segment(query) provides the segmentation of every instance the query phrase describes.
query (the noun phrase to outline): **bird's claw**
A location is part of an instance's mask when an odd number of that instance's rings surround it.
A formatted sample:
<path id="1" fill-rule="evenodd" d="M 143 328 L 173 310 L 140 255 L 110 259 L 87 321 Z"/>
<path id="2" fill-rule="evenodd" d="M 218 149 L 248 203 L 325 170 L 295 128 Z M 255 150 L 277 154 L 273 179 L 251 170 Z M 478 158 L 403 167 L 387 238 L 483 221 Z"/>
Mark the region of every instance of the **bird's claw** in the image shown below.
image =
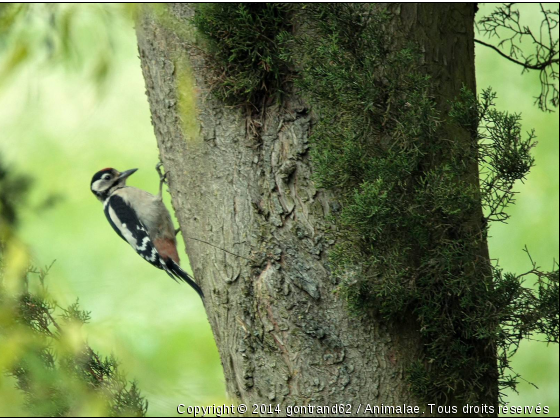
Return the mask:
<path id="1" fill-rule="evenodd" d="M 158 162 L 158 163 L 156 166 L 156 170 L 160 178 L 160 182 L 163 183 L 167 183 L 167 176 L 169 172 L 166 172 L 162 173 L 161 168 L 163 165 L 163 163 L 162 162 Z"/>

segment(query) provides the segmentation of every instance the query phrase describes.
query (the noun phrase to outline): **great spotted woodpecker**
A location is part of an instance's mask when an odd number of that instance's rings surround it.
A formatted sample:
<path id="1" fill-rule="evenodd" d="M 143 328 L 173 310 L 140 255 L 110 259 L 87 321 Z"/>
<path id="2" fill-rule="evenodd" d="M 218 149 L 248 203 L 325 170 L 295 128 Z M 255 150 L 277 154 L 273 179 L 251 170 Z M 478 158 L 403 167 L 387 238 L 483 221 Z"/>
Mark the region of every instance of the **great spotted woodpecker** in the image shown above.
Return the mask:
<path id="1" fill-rule="evenodd" d="M 155 196 L 145 191 L 125 185 L 127 178 L 138 170 L 136 169 L 120 172 L 113 168 L 106 168 L 96 172 L 91 181 L 91 191 L 103 204 L 104 212 L 109 222 L 118 235 L 130 245 L 141 256 L 147 261 L 156 267 L 163 270 L 175 280 L 179 278 L 188 283 L 203 299 L 204 295 L 201 289 L 187 273 L 180 268 L 174 229 L 170 215 L 162 200 L 162 188 L 165 181 L 165 175 L 161 175 L 159 163 L 156 169 L 160 175 L 160 184 L 159 195 Z"/>

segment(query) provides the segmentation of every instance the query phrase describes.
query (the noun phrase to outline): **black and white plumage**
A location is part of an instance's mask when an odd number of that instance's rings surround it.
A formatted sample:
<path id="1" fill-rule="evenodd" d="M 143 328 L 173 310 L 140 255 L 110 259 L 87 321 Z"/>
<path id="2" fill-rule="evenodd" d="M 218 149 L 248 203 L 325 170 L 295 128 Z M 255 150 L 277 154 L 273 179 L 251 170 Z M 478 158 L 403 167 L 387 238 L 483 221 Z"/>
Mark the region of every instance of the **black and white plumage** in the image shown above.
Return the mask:
<path id="1" fill-rule="evenodd" d="M 96 173 L 93 177 L 91 183 L 91 190 L 98 199 L 103 202 L 103 208 L 107 219 L 117 234 L 124 240 L 144 259 L 156 267 L 163 270 L 175 280 L 180 279 L 186 282 L 204 299 L 203 292 L 190 276 L 179 265 L 179 259 L 176 246 L 175 233 L 170 215 L 161 199 L 161 191 L 164 177 L 161 177 L 160 194 L 155 196 L 145 191 L 132 187 L 126 186 L 126 179 L 136 171 L 136 169 L 120 172 L 112 168 L 106 168 Z"/>

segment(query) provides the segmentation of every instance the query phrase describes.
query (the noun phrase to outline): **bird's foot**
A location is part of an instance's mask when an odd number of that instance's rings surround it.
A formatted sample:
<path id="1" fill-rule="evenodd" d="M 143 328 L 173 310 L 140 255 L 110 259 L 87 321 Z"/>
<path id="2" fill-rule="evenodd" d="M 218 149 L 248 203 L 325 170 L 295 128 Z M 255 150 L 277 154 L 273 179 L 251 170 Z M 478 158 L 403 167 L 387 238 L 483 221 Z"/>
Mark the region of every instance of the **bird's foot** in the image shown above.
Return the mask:
<path id="1" fill-rule="evenodd" d="M 158 162 L 158 163 L 156 166 L 156 170 L 160 178 L 160 184 L 167 183 L 167 176 L 169 172 L 166 172 L 162 173 L 161 168 L 163 165 L 163 163 L 162 162 Z"/>
<path id="2" fill-rule="evenodd" d="M 167 184 L 167 175 L 169 172 L 170 171 L 164 172 L 162 174 L 161 169 L 164 163 L 159 162 L 158 163 L 156 166 L 156 170 L 159 176 L 159 182 Z"/>
<path id="3" fill-rule="evenodd" d="M 162 162 L 159 162 L 156 166 L 156 170 L 160 178 L 159 191 L 159 195 L 157 196 L 161 199 L 162 199 L 162 195 L 163 185 L 167 183 L 167 178 L 168 172 L 166 172 L 162 173 L 161 168 L 163 166 Z"/>

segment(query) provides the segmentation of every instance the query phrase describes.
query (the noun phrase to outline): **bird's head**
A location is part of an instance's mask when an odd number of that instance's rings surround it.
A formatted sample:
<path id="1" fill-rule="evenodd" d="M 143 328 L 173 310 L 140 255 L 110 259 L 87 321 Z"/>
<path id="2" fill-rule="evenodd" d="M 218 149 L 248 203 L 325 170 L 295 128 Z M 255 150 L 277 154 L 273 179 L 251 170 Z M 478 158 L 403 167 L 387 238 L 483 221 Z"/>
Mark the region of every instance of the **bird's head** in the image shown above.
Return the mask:
<path id="1" fill-rule="evenodd" d="M 113 191 L 126 185 L 126 181 L 128 177 L 138 170 L 136 169 L 132 169 L 122 172 L 120 172 L 113 168 L 106 168 L 95 173 L 91 181 L 91 191 L 100 201 L 104 201 Z"/>

